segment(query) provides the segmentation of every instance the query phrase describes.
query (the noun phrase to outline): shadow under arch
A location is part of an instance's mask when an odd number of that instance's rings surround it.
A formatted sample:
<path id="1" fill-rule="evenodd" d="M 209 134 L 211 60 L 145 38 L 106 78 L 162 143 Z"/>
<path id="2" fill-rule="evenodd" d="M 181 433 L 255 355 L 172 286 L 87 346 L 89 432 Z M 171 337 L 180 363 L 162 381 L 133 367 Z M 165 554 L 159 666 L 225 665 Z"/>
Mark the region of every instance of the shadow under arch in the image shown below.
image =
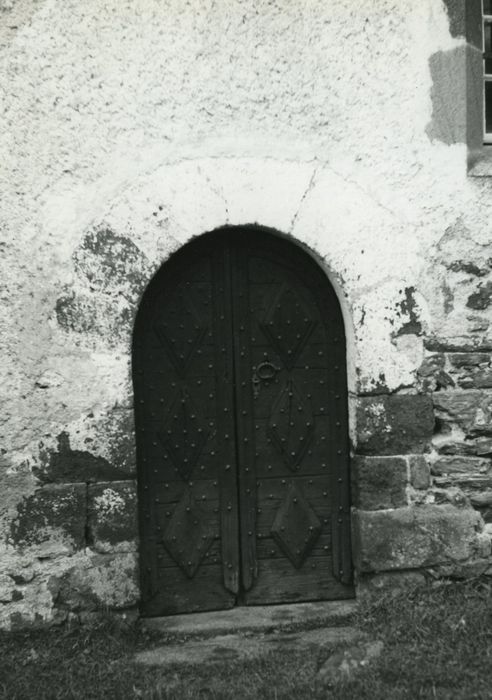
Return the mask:
<path id="1" fill-rule="evenodd" d="M 348 401 L 344 320 L 337 295 L 320 264 L 289 237 L 261 226 L 223 227 L 193 239 L 170 257 L 152 278 L 142 298 L 134 326 L 133 355 L 142 595 L 142 614 L 155 615 L 226 608 L 239 604 L 262 604 L 353 597 L 350 528 Z"/>

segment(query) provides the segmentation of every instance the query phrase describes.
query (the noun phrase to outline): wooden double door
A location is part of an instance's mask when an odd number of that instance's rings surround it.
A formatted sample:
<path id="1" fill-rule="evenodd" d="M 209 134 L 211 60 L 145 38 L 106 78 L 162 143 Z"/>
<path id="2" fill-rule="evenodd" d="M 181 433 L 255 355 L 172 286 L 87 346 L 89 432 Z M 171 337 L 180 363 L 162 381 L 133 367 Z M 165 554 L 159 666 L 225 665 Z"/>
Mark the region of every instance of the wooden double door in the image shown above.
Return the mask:
<path id="1" fill-rule="evenodd" d="M 311 258 L 289 242 L 252 227 L 209 233 L 181 249 L 155 276 L 144 295 L 135 326 L 133 363 L 139 494 L 142 613 L 149 616 L 250 605 L 352 597 L 350 548 L 347 401 L 344 328 L 338 301 L 329 282 Z"/>

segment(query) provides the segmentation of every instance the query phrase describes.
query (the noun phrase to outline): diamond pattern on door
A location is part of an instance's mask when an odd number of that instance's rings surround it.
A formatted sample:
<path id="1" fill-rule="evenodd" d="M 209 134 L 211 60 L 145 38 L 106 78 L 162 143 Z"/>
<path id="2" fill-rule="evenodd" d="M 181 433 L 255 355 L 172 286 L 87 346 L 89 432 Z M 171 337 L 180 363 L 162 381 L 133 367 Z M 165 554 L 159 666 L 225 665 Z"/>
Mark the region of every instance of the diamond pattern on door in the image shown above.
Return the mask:
<path id="1" fill-rule="evenodd" d="M 204 420 L 193 403 L 187 391 L 184 389 L 175 396 L 164 423 L 164 429 L 158 433 L 160 440 L 167 451 L 175 469 L 185 481 L 189 479 L 208 439 L 209 433 Z"/>
<path id="2" fill-rule="evenodd" d="M 289 559 L 297 569 L 301 567 L 307 555 L 320 535 L 322 527 L 320 521 L 309 504 L 296 486 L 292 484 L 276 514 L 271 531 L 273 537 Z"/>
<path id="3" fill-rule="evenodd" d="M 292 380 L 288 380 L 275 402 L 273 406 L 271 417 L 268 427 L 269 434 L 288 468 L 293 472 L 299 470 L 304 456 L 310 444 L 314 431 L 315 419 L 308 400 L 303 399 Z"/>
<path id="4" fill-rule="evenodd" d="M 202 560 L 214 539 L 214 532 L 215 528 L 211 511 L 195 501 L 188 491 L 177 506 L 163 536 L 163 543 L 171 556 L 185 573 L 188 578 L 193 578 Z"/>
<path id="5" fill-rule="evenodd" d="M 203 325 L 191 298 L 186 292 L 186 286 L 182 283 L 167 301 L 165 310 L 154 325 L 155 332 L 168 353 L 179 375 L 183 377 L 192 358 L 207 331 L 207 327 Z"/>
<path id="6" fill-rule="evenodd" d="M 295 289 L 286 284 L 283 284 L 275 297 L 263 323 L 260 324 L 261 329 L 281 358 L 285 367 L 290 368 L 294 366 L 303 348 L 317 324 L 316 320 L 312 319 L 310 310 Z"/>

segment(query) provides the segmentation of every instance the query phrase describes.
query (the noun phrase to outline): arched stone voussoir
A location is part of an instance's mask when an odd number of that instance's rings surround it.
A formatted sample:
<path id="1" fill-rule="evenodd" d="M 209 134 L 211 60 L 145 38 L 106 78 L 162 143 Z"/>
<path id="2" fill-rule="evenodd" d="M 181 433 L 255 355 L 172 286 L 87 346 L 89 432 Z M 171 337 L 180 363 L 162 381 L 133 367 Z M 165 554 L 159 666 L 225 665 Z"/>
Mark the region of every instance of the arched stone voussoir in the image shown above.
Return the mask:
<path id="1" fill-rule="evenodd" d="M 290 232 L 316 171 L 315 161 L 303 163 L 260 158 L 202 158 L 164 164 L 143 174 L 119 191 L 118 196 L 108 203 L 105 215 L 95 224 L 98 228 L 107 227 L 121 235 L 129 237 L 142 251 L 156 269 L 178 248 L 196 236 L 226 225 L 258 224 L 285 233 Z"/>

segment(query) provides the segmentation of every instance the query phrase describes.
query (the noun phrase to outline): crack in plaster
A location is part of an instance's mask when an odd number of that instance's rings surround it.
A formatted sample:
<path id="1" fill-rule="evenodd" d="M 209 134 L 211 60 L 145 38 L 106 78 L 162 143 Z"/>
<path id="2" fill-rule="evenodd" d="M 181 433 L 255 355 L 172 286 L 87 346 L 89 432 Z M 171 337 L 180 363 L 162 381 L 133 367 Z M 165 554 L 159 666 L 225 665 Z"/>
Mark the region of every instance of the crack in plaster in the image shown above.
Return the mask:
<path id="1" fill-rule="evenodd" d="M 213 183 L 208 173 L 202 171 L 202 169 L 198 163 L 197 166 L 197 171 L 200 176 L 204 177 L 212 192 L 218 196 L 224 204 L 226 217 L 226 224 L 229 224 L 229 212 L 228 201 L 223 190 L 220 186 Z"/>
<path id="2" fill-rule="evenodd" d="M 292 234 L 293 230 L 301 209 L 303 205 L 305 200 L 314 187 L 315 183 L 316 177 L 320 169 L 320 165 L 317 165 L 314 169 L 307 187 L 300 200 L 296 211 L 291 221 L 288 233 Z"/>
<path id="3" fill-rule="evenodd" d="M 385 211 L 400 224 L 411 226 L 416 231 L 423 226 L 410 221 L 403 217 L 383 203 L 369 190 L 367 189 L 356 180 L 347 177 L 337 170 L 330 164 L 327 163 L 325 167 L 347 184 L 356 188 L 360 191 L 378 206 Z"/>

